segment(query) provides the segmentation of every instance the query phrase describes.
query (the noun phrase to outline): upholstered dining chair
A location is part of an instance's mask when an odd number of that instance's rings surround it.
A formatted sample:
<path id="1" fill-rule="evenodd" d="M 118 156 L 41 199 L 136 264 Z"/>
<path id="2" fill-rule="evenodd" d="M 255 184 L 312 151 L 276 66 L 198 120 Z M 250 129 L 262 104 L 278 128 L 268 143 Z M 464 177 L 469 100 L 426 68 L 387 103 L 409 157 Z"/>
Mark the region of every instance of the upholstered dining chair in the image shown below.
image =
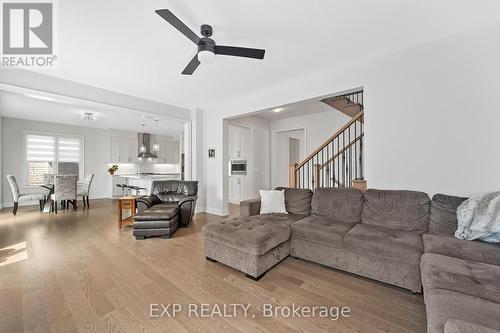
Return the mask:
<path id="1" fill-rule="evenodd" d="M 49 186 L 53 185 L 54 183 L 54 174 L 44 174 L 43 177 L 44 180 L 43 181 L 44 185 Z"/>
<path id="2" fill-rule="evenodd" d="M 13 214 L 15 215 L 17 214 L 18 206 L 19 202 L 33 201 L 38 200 L 40 205 L 40 210 L 43 210 L 43 206 L 45 201 L 45 196 L 47 195 L 46 191 L 38 191 L 21 192 L 15 177 L 12 175 L 6 175 L 7 180 L 10 186 L 13 199 L 14 203 L 13 210 Z"/>
<path id="3" fill-rule="evenodd" d="M 54 175 L 54 192 L 51 196 L 53 208 L 55 213 L 57 214 L 58 202 L 60 201 L 67 202 L 71 202 L 75 211 L 77 210 L 77 175 Z M 70 204 L 66 203 L 67 210 Z"/>
<path id="4" fill-rule="evenodd" d="M 87 174 L 84 179 L 82 183 L 78 185 L 77 197 L 82 197 L 84 206 L 85 208 L 85 204 L 89 209 L 89 199 L 90 189 L 94 176 L 94 174 Z"/>

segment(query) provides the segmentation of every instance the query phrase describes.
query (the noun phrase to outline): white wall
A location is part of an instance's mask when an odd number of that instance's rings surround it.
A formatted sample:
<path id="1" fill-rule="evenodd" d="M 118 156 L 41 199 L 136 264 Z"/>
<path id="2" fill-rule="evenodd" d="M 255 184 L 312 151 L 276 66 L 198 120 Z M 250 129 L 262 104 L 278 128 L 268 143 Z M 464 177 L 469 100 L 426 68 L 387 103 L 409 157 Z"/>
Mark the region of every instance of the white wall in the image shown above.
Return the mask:
<path id="1" fill-rule="evenodd" d="M 1 135 L 2 151 L 2 165 L 3 201 L 4 207 L 12 205 L 12 198 L 9 187 L 6 186 L 5 175 L 10 174 L 15 176 L 20 186 L 25 186 L 23 135 L 25 130 L 45 132 L 64 133 L 74 135 L 79 135 L 84 137 L 84 173 L 94 173 L 95 175 L 91 190 L 90 198 L 100 198 L 109 197 L 111 189 L 111 177 L 107 175 L 107 164 L 109 157 L 109 132 L 104 130 L 75 126 L 64 125 L 31 121 L 8 118 L 3 118 Z"/>
<path id="2" fill-rule="evenodd" d="M 500 74 L 500 44 L 497 39 L 500 34 L 500 23 L 480 29 L 465 32 L 386 56 L 372 59 L 342 71 L 330 72 L 326 69 L 263 91 L 254 92 L 236 104 L 221 104 L 219 109 L 207 111 L 206 127 L 214 134 L 206 137 L 205 145 L 219 149 L 223 148 L 223 119 L 229 117 L 298 101 L 327 95 L 360 86 L 365 88 L 365 175 L 370 187 L 393 189 L 409 189 L 426 191 L 430 194 L 441 192 L 458 195 L 469 195 L 476 192 L 499 190 L 500 184 L 500 152 L 498 148 L 498 125 L 500 121 L 500 113 L 496 111 L 495 97 L 498 93 L 498 78 Z M 207 187 L 212 195 L 207 200 L 207 205 L 215 210 L 223 210 L 225 206 L 224 189 L 224 166 L 221 158 L 207 160 Z"/>
<path id="3" fill-rule="evenodd" d="M 248 175 L 251 176 L 251 181 L 253 184 L 253 197 L 258 196 L 260 189 L 268 189 L 270 185 L 270 122 L 267 121 L 254 116 L 248 116 L 229 120 L 230 125 L 231 124 L 242 126 L 250 129 L 251 135 L 252 155 L 248 167 Z"/>
<path id="4" fill-rule="evenodd" d="M 271 179 L 272 187 L 282 186 L 286 186 L 288 182 L 288 175 L 284 176 L 282 171 L 283 165 L 283 161 L 288 161 L 288 140 L 285 142 L 280 142 L 278 132 L 300 129 L 304 129 L 305 135 L 304 142 L 305 148 L 301 150 L 302 154 L 301 159 L 303 159 L 316 149 L 335 133 L 338 129 L 347 123 L 351 118 L 332 108 L 333 111 L 316 113 L 273 121 L 270 123 L 271 133 Z M 287 168 L 286 174 L 289 172 Z"/>
<path id="5" fill-rule="evenodd" d="M 191 145 L 191 171 L 192 179 L 198 181 L 198 197 L 196 207 L 196 212 L 204 212 L 206 209 L 206 198 L 207 194 L 205 182 L 205 165 L 206 167 L 205 152 L 208 156 L 208 153 L 203 144 L 205 140 L 204 121 L 204 114 L 202 110 L 191 110 L 191 130 L 192 134 Z M 187 155 L 185 159 L 189 159 Z M 221 151 L 217 152 L 221 154 Z"/>

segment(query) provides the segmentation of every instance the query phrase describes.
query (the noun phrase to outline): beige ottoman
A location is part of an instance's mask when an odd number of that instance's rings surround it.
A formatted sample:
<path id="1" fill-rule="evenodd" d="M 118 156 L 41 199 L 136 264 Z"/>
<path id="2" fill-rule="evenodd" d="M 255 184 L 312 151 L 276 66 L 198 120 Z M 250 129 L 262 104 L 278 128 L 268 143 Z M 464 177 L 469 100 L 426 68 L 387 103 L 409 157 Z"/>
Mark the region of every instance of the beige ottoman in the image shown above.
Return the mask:
<path id="1" fill-rule="evenodd" d="M 220 262 L 244 273 L 253 280 L 258 280 L 270 269 L 289 255 L 289 243 L 291 232 L 290 224 L 304 217 L 303 215 L 289 214 L 264 214 L 247 217 L 233 218 L 205 225 L 202 230 L 205 247 L 206 260 Z"/>

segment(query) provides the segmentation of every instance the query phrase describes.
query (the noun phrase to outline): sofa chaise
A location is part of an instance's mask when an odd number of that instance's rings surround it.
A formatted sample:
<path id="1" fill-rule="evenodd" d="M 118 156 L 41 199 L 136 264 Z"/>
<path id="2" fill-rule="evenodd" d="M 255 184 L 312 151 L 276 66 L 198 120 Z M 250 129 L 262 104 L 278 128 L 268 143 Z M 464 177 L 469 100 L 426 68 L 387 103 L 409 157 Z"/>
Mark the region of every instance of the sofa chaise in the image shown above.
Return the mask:
<path id="1" fill-rule="evenodd" d="M 456 333 L 461 332 L 500 333 L 500 246 L 477 241 L 465 241 L 454 238 L 454 233 L 457 228 L 456 210 L 465 198 L 436 194 L 431 200 L 425 192 L 368 189 L 365 193 L 355 189 L 317 188 L 313 194 L 310 190 L 286 188 L 285 193 L 285 204 L 288 214 L 260 214 L 260 198 L 241 202 L 241 216 L 205 225 L 203 231 L 206 259 L 220 262 L 243 272 L 250 278 L 258 280 L 270 269 L 289 255 L 346 271 L 408 289 L 415 293 L 424 291 L 429 333 Z"/>

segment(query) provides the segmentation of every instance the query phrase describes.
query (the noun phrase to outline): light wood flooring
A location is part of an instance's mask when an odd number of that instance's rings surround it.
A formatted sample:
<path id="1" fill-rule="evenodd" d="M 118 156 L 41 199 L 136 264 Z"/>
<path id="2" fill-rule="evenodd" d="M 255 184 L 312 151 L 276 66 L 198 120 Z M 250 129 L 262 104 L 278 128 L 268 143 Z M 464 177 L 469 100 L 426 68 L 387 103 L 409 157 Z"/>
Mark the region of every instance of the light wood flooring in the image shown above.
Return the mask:
<path id="1" fill-rule="evenodd" d="M 425 332 L 426 317 L 422 296 L 404 290 L 304 261 L 287 258 L 258 282 L 250 281 L 241 273 L 223 265 L 205 261 L 200 229 L 205 224 L 221 218 L 213 215 L 199 213 L 189 228 L 179 229 L 171 240 L 156 238 L 137 241 L 133 238 L 131 228 L 116 229 L 116 202 L 109 200 L 93 200 L 90 210 L 64 211 L 57 214 L 40 214 L 35 207 L 21 207 L 15 218 L 8 209 L 0 210 L 0 332 L 266 332 Z M 150 303 L 210 304 L 239 303 L 251 303 L 250 312 L 256 318 L 246 317 L 241 313 L 235 318 L 189 318 L 187 311 L 181 311 L 176 318 L 149 318 Z M 264 302 L 275 305 L 348 306 L 351 310 L 351 317 L 335 321 L 325 318 L 263 318 L 261 311 Z"/>

